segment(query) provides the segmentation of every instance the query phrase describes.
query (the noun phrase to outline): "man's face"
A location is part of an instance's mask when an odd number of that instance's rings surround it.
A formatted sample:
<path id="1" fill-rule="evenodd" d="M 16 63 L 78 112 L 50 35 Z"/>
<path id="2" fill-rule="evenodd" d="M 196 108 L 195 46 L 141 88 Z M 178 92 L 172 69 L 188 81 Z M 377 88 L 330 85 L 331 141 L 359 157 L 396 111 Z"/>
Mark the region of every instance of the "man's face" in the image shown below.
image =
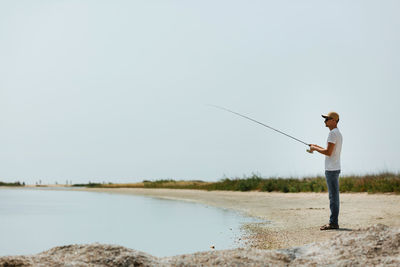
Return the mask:
<path id="1" fill-rule="evenodd" d="M 325 121 L 325 126 L 329 128 L 333 127 L 335 126 L 337 122 L 333 119 L 328 117 L 329 118 L 325 118 L 324 123 Z"/>

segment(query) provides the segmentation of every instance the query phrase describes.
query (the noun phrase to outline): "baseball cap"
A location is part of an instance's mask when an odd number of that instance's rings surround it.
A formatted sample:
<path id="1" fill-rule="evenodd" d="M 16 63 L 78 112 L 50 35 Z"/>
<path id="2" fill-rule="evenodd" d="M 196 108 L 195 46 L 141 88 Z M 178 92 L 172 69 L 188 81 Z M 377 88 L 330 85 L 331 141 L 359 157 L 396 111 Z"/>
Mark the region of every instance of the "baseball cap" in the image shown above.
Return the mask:
<path id="1" fill-rule="evenodd" d="M 326 115 L 320 115 L 324 118 L 331 118 L 337 121 L 339 121 L 339 114 L 335 112 L 330 112 Z"/>

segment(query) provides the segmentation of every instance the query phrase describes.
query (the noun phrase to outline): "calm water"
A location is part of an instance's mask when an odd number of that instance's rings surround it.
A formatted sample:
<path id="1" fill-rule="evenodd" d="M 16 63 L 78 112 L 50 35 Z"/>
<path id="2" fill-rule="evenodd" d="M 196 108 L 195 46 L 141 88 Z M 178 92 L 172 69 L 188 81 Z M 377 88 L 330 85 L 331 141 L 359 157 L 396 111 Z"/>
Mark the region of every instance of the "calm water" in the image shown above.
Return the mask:
<path id="1" fill-rule="evenodd" d="M 214 244 L 217 249 L 235 248 L 239 246 L 237 241 L 241 234 L 240 230 L 241 224 L 252 220 L 232 211 L 210 207 L 199 204 L 137 196 L 120 195 L 103 193 L 25 189 L 0 189 L 0 256 L 37 253 L 56 246 L 71 244 L 84 244 L 97 242 L 108 244 L 115 244 L 146 252 L 156 256 L 166 256 L 210 250 L 210 246 Z"/>

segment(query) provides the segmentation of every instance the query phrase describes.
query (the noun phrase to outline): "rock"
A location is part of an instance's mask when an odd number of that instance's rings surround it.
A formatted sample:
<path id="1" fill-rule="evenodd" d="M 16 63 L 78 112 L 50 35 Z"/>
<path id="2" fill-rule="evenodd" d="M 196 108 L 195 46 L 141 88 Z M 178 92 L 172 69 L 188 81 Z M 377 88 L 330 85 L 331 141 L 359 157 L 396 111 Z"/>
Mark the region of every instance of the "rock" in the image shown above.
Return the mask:
<path id="1" fill-rule="evenodd" d="M 73 245 L 57 247 L 32 256 L 12 256 L 0 257 L 0 267 L 17 266 L 145 266 L 400 266 L 400 229 L 390 228 L 384 225 L 377 225 L 370 227 L 353 231 L 348 231 L 340 233 L 327 242 L 309 244 L 301 247 L 279 250 L 240 249 L 201 252 L 170 257 L 158 258 L 145 253 L 119 246 L 97 244 L 83 245 Z"/>

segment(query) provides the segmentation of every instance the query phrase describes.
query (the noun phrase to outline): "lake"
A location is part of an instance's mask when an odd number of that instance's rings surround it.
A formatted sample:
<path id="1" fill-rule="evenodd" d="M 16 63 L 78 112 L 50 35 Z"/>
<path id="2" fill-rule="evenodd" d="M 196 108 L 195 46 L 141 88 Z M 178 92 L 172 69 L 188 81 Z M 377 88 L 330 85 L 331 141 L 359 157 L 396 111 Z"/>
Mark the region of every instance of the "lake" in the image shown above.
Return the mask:
<path id="1" fill-rule="evenodd" d="M 104 244 L 115 244 L 149 253 L 155 256 L 169 256 L 210 250 L 212 244 L 217 249 L 228 249 L 240 247 L 239 239 L 242 233 L 241 226 L 245 223 L 255 221 L 255 219 L 245 217 L 234 211 L 216 208 L 194 203 L 139 196 L 65 190 L 35 189 L 8 189 L 0 188 L 0 256 L 38 253 L 56 246 L 75 244 L 85 244 L 97 242 Z"/>

